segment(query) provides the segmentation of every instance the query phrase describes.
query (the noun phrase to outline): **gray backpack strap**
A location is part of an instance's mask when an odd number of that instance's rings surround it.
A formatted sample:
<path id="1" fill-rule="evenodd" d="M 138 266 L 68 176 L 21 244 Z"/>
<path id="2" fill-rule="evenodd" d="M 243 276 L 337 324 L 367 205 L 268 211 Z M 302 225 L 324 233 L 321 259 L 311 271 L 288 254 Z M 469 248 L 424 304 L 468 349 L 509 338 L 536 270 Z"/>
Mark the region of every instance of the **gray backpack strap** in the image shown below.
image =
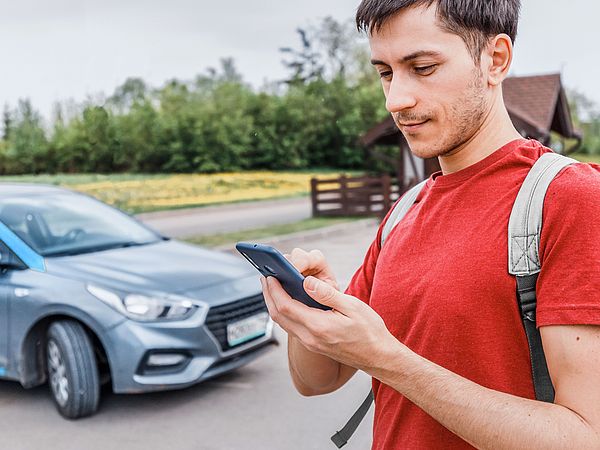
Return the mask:
<path id="1" fill-rule="evenodd" d="M 539 247 L 542 225 L 542 216 L 544 200 L 548 188 L 551 182 L 562 169 L 577 161 L 554 153 L 546 153 L 539 158 L 530 170 L 517 196 L 510 216 L 508 232 L 509 259 L 508 263 L 509 273 L 516 277 L 517 287 L 517 297 L 523 324 L 528 341 L 536 399 L 547 402 L 554 402 L 554 388 L 549 374 L 541 340 L 541 336 L 536 324 L 536 284 L 538 275 L 541 270 L 539 256 Z"/>
<path id="2" fill-rule="evenodd" d="M 531 275 L 540 271 L 539 250 L 539 243 L 542 225 L 542 214 L 544 199 L 550 183 L 563 168 L 578 161 L 555 153 L 545 153 L 536 162 L 530 170 L 517 196 L 510 216 L 508 232 L 509 273 L 513 275 Z"/>
<path id="3" fill-rule="evenodd" d="M 428 179 L 426 179 L 408 190 L 396 204 L 386 223 L 382 232 L 381 241 L 381 247 L 382 247 L 387 237 L 392 230 L 404 217 L 424 187 Z"/>

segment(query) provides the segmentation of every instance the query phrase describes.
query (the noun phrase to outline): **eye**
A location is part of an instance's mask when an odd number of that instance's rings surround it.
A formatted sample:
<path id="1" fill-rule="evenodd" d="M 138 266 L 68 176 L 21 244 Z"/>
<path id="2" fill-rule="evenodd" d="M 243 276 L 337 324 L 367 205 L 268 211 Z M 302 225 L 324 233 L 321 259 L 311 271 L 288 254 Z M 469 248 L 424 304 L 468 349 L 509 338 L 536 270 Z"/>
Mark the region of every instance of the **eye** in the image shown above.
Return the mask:
<path id="1" fill-rule="evenodd" d="M 418 75 L 422 75 L 424 76 L 429 75 L 434 72 L 434 71 L 437 66 L 437 64 L 432 64 L 434 65 L 422 66 L 417 66 L 413 68 L 414 72 L 418 74 Z"/>
<path id="2" fill-rule="evenodd" d="M 380 78 L 384 80 L 388 80 L 392 77 L 393 73 L 392 71 L 381 71 L 380 73 L 379 71 Z"/>

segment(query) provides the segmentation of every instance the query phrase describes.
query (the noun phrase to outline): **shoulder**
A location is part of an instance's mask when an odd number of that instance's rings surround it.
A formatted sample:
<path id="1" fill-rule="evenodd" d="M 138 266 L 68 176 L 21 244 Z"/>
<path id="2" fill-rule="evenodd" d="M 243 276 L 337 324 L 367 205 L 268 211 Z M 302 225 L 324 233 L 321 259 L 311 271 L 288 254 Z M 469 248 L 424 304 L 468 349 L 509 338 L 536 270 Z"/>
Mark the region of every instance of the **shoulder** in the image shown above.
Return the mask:
<path id="1" fill-rule="evenodd" d="M 596 206 L 600 193 L 600 165 L 584 163 L 576 163 L 568 166 L 561 171 L 555 178 L 549 186 L 546 197 L 546 202 L 547 206 L 552 207 L 555 203 L 562 208 L 580 208 L 585 205 Z"/>
<path id="2" fill-rule="evenodd" d="M 568 242 L 572 245 L 580 245 L 587 241 L 586 247 L 597 246 L 600 242 L 600 209 L 597 202 L 600 197 L 600 165 L 583 163 L 575 163 L 563 169 L 555 178 L 550 185 L 545 197 L 543 210 L 542 245 L 546 244 L 548 250 L 561 242 Z"/>
<path id="3" fill-rule="evenodd" d="M 542 228 L 539 247 L 540 251 L 541 272 L 538 281 L 538 326 L 553 325 L 592 324 L 600 325 L 600 308 L 597 299 L 600 292 L 600 280 L 597 276 L 600 270 L 600 210 L 597 199 L 600 198 L 600 166 L 587 164 L 575 163 L 563 169 L 550 184 L 544 203 Z"/>

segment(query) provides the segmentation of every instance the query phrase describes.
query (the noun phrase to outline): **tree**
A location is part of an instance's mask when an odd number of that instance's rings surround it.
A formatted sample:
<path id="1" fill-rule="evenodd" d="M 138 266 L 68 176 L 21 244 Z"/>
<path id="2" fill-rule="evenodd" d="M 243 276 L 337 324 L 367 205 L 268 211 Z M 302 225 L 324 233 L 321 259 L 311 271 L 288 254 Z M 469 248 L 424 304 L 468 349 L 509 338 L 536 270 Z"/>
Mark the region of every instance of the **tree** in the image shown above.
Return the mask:
<path id="1" fill-rule="evenodd" d="M 191 81 L 171 80 L 159 88 L 150 87 L 142 78 L 127 78 L 106 101 L 103 94 L 80 104 L 64 102 L 56 106 L 48 140 L 41 119 L 28 101 L 21 101 L 14 112 L 5 106 L 3 118 L 6 141 L 0 141 L 0 163 L 3 171 L 23 172 L 48 171 L 87 172 L 91 171 L 170 172 L 206 172 L 253 169 L 300 169 L 310 167 L 363 168 L 365 153 L 358 143 L 359 136 L 386 116 L 380 83 L 369 63 L 368 51 L 350 23 L 340 23 L 331 18 L 327 18 L 317 25 L 298 29 L 299 49 L 281 48 L 290 75 L 286 82 L 274 82 L 257 91 L 245 83 L 232 58 L 223 58 L 217 68 L 210 68 Z"/>
<path id="2" fill-rule="evenodd" d="M 41 116 L 33 107 L 29 99 L 20 99 L 12 123 L 9 127 L 9 133 L 7 143 L 7 157 L 10 161 L 11 171 L 18 173 L 39 173 L 45 171 L 46 167 L 45 160 L 45 156 L 47 149 L 47 142 L 42 124 Z"/>
<path id="3" fill-rule="evenodd" d="M 321 60 L 321 55 L 315 51 L 313 41 L 307 30 L 298 27 L 297 32 L 301 41 L 301 50 L 296 50 L 290 47 L 286 47 L 280 48 L 280 52 L 288 55 L 292 58 L 289 60 L 282 60 L 282 62 L 292 73 L 290 77 L 284 82 L 290 85 L 304 84 L 308 82 L 313 81 L 322 77 L 324 70 Z"/>
<path id="4" fill-rule="evenodd" d="M 127 78 L 125 82 L 116 88 L 113 94 L 108 101 L 109 105 L 116 107 L 117 110 L 122 113 L 130 110 L 134 104 L 145 101 L 148 93 L 148 89 L 146 83 L 140 78 Z"/>
<path id="5" fill-rule="evenodd" d="M 575 90 L 568 91 L 569 102 L 575 127 L 579 129 L 583 135 L 580 151 L 584 153 L 593 154 L 600 154 L 600 107 L 592 100 L 583 93 Z"/>
<path id="6" fill-rule="evenodd" d="M 2 122 L 3 126 L 3 134 L 2 138 L 4 141 L 8 141 L 9 139 L 12 126 L 13 119 L 12 118 L 12 113 L 8 104 L 5 104 L 4 106 Z"/>

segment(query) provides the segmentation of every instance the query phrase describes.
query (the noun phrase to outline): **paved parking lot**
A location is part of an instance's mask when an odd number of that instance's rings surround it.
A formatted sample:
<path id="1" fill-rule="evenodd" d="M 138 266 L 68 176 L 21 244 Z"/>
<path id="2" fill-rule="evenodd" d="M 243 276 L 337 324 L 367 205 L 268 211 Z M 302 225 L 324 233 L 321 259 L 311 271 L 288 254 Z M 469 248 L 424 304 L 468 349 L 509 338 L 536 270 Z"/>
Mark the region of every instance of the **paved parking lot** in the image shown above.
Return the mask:
<path id="1" fill-rule="evenodd" d="M 31 390 L 23 390 L 18 383 L 0 381 L 0 423 L 1 447 L 12 450 L 49 448 L 58 450 L 165 449 L 221 450 L 228 449 L 290 449 L 335 449 L 328 437 L 343 425 L 368 392 L 371 383 L 365 374 L 359 373 L 340 391 L 323 397 L 303 398 L 294 391 L 288 376 L 284 332 L 277 330 L 282 345 L 251 364 L 226 376 L 180 391 L 138 395 L 116 395 L 105 392 L 99 413 L 92 417 L 73 422 L 62 419 L 55 411 L 45 386 Z M 334 268 L 341 283 L 345 284 L 359 265 L 375 234 L 375 225 L 365 227 L 349 227 L 352 231 L 295 243 L 277 244 L 282 251 L 289 251 L 295 245 L 308 249 L 318 248 L 323 251 Z M 370 448 L 372 416 L 371 412 L 346 450 Z"/>

